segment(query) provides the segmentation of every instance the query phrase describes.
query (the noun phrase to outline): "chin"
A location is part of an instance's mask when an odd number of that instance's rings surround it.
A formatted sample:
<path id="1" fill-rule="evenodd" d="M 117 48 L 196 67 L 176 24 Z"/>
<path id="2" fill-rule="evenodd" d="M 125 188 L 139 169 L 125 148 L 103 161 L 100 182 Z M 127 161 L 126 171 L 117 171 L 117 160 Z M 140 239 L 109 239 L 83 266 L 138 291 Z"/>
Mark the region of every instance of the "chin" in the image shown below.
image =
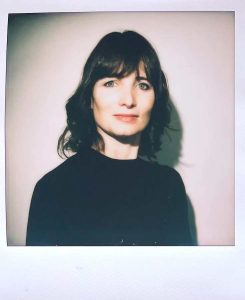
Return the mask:
<path id="1" fill-rule="evenodd" d="M 124 139 L 126 138 L 135 137 L 141 134 L 141 131 L 137 130 L 126 130 L 128 131 L 124 130 L 126 131 L 114 131 L 110 132 L 110 135 L 116 138 L 124 138 Z"/>
<path id="2" fill-rule="evenodd" d="M 137 138 L 141 135 L 142 131 L 147 127 L 145 126 L 128 126 L 123 125 L 119 126 L 111 126 L 106 128 L 101 126 L 100 129 L 101 133 L 103 132 L 108 135 L 116 139 L 122 139 Z"/>

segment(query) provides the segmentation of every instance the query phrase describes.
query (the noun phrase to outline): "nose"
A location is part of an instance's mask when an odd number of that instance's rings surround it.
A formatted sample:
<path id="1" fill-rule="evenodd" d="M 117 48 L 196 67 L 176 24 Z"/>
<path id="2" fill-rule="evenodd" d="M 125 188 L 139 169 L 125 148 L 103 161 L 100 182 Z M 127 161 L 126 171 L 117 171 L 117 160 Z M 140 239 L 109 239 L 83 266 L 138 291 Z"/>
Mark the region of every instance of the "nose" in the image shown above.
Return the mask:
<path id="1" fill-rule="evenodd" d="M 124 106 L 128 107 L 126 108 L 131 108 L 135 106 L 136 104 L 136 98 L 134 94 L 134 92 L 132 88 L 129 88 L 121 92 L 119 103 L 119 105 Z"/>

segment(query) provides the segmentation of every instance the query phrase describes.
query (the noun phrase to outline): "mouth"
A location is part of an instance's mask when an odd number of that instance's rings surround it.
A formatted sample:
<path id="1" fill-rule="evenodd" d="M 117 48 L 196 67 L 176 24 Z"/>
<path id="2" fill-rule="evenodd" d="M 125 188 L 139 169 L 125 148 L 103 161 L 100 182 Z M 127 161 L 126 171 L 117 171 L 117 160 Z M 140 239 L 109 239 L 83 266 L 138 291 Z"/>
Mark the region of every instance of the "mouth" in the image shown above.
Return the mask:
<path id="1" fill-rule="evenodd" d="M 114 115 L 113 115 L 117 120 L 130 123 L 132 122 L 132 123 L 136 121 L 139 116 L 135 114 L 116 114 Z"/>

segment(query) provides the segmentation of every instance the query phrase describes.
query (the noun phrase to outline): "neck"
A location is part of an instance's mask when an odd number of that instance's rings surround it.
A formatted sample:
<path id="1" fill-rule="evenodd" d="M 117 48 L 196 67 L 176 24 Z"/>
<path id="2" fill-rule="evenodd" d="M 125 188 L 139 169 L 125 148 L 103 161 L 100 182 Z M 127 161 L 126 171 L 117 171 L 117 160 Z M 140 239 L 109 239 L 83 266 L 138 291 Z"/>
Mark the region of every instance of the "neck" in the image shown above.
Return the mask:
<path id="1" fill-rule="evenodd" d="M 92 146 L 92 148 L 100 152 L 106 156 L 115 159 L 127 160 L 128 159 L 133 159 L 137 158 L 138 154 L 140 138 L 140 134 L 133 136 L 120 138 L 116 138 L 109 135 L 100 130 L 98 130 L 100 135 L 102 136 L 104 143 L 104 148 L 105 149 L 101 150 L 96 145 Z"/>

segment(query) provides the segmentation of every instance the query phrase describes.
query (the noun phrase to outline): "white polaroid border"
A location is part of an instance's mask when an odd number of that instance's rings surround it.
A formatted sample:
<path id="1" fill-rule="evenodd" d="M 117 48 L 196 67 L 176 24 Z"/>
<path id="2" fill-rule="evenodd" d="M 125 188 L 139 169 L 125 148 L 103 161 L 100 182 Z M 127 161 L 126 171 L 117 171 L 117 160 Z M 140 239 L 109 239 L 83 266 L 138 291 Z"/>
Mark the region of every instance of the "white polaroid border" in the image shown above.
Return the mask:
<path id="1" fill-rule="evenodd" d="M 0 137 L 1 141 L 0 160 L 1 183 L 0 221 L 1 231 L 0 240 L 1 280 L 0 299 L 7 299 L 140 299 L 217 299 L 227 300 L 234 299 L 240 300 L 245 298 L 244 277 L 245 273 L 244 228 L 245 222 L 244 213 L 245 209 L 244 198 L 245 158 L 244 154 L 245 144 L 244 134 L 245 126 L 244 116 L 245 112 L 245 92 L 244 87 L 245 77 L 244 73 L 245 67 L 245 8 L 242 0 L 225 1 L 219 2 L 200 0 L 170 1 L 149 1 L 145 0 L 125 1 L 121 4 L 110 1 L 90 1 L 82 4 L 81 1 L 31 1 L 19 0 L 6 2 L 1 4 L 0 23 L 0 34 L 1 38 L 0 51 L 0 93 L 1 97 L 0 106 L 1 120 Z M 177 11 L 235 11 L 236 43 L 236 111 L 236 246 L 196 247 L 86 247 L 7 247 L 6 240 L 6 224 L 4 191 L 5 161 L 4 154 L 4 114 L 7 30 L 7 21 L 8 13 L 80 11 Z"/>

